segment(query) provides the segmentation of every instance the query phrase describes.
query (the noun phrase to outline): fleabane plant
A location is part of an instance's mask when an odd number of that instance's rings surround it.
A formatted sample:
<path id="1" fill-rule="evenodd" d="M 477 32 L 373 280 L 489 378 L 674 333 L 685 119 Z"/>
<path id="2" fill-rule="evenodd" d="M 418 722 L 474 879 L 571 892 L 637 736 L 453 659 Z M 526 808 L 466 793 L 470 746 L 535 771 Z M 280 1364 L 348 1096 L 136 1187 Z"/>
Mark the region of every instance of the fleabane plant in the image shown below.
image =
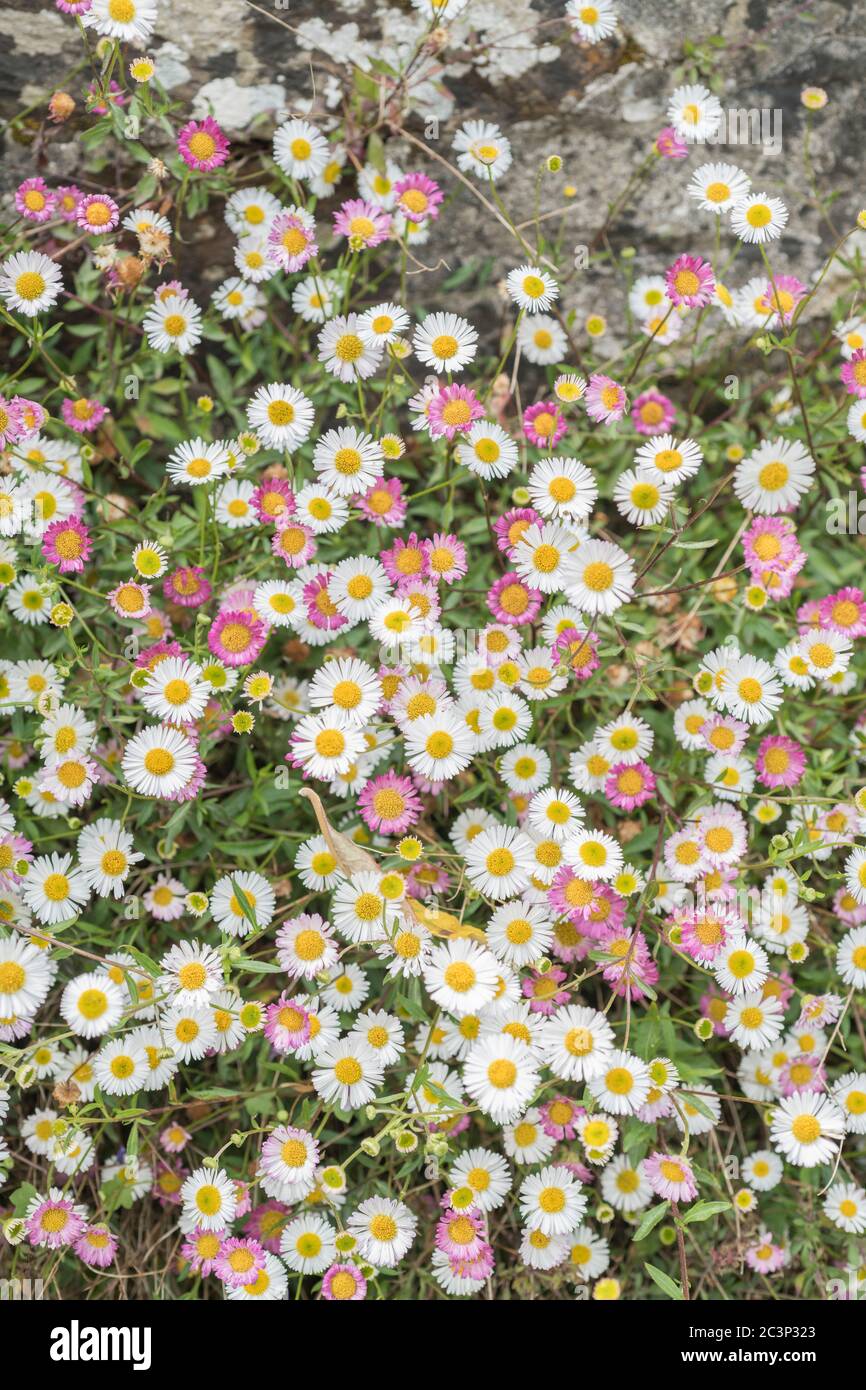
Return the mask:
<path id="1" fill-rule="evenodd" d="M 232 133 L 218 110 L 196 117 L 168 97 L 148 50 L 159 16 L 156 0 L 56 0 L 80 34 L 89 85 L 46 95 L 43 139 L 72 121 L 84 148 L 79 185 L 57 186 L 34 168 L 15 191 L 0 258 L 0 303 L 9 370 L 0 387 L 0 707 L 5 798 L 0 803 L 0 1163 L 4 1266 L 64 1297 L 112 1298 L 132 1267 L 143 1296 L 249 1300 L 798 1297 L 863 1264 L 862 1136 L 866 1130 L 866 824 L 863 549 L 857 537 L 866 405 L 861 229 L 812 181 L 829 237 L 816 271 L 791 266 L 781 249 L 796 212 L 775 184 L 707 151 L 724 113 L 697 70 L 659 96 L 659 134 L 576 256 L 572 216 L 579 177 L 553 150 L 534 169 L 499 125 L 462 114 L 431 139 L 413 109 L 418 87 L 449 61 L 449 26 L 470 23 L 471 0 L 412 0 L 418 34 L 400 66 L 353 72 L 327 104 L 298 92 L 272 135 Z M 617 237 L 654 180 L 688 211 L 688 236 L 664 262 Z M 568 0 L 561 38 L 604 45 L 628 17 Z M 458 213 L 508 249 L 456 268 L 451 250 Z M 508 187 L 527 173 L 536 190 L 533 212 Z M 198 232 L 222 219 L 227 232 L 213 255 Z M 801 98 L 811 122 L 828 99 L 814 87 Z M 291 24 L 275 17 L 274 42 L 292 44 Z"/>

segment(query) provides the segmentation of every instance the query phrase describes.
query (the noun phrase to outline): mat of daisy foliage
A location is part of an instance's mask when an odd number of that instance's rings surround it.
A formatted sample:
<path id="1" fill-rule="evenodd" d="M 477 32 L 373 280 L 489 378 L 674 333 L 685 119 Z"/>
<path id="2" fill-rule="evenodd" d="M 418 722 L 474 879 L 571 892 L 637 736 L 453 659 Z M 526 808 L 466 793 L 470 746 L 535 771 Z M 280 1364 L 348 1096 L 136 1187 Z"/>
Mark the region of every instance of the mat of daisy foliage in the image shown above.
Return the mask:
<path id="1" fill-rule="evenodd" d="M 15 172 L 5 199 L 0 288 L 4 364 L 0 400 L 0 1123 L 0 1277 L 52 1300 L 789 1300 L 857 1296 L 865 1264 L 866 1033 L 866 610 L 862 446 L 866 439 L 866 212 L 824 178 L 809 153 L 833 115 L 833 87 L 788 83 L 782 108 L 742 112 L 732 73 L 780 36 L 744 38 L 721 74 L 724 38 L 685 37 L 636 110 L 609 109 L 605 196 L 589 198 L 579 139 L 526 150 L 503 105 L 487 110 L 474 74 L 520 36 L 479 37 L 476 0 L 412 0 L 398 7 L 399 36 L 338 51 L 279 3 L 257 18 L 274 63 L 292 71 L 272 108 L 238 114 L 243 83 L 179 97 L 172 0 L 47 0 L 28 22 L 63 53 L 7 131 Z M 630 55 L 632 6 L 569 0 L 538 15 L 512 4 L 581 92 L 612 81 Z M 774 162 L 762 116 L 796 132 Z"/>

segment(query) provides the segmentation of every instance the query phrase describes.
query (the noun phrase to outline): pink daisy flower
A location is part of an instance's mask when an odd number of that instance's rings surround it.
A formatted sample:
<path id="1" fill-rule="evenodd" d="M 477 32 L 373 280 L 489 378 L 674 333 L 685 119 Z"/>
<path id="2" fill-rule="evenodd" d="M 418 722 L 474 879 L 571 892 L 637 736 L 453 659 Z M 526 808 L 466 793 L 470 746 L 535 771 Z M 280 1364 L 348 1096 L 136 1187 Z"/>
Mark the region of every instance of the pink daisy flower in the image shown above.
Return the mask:
<path id="1" fill-rule="evenodd" d="M 161 640 L 143 649 L 134 659 L 136 667 L 154 670 L 165 657 L 184 657 L 185 653 L 180 643 L 176 641 Z"/>
<path id="2" fill-rule="evenodd" d="M 25 437 L 41 429 L 47 418 L 47 413 L 42 405 L 21 396 L 15 396 L 11 404 L 21 411 L 24 428 L 26 432 Z"/>
<path id="3" fill-rule="evenodd" d="M 676 408 L 670 399 L 653 387 L 635 398 L 631 410 L 632 423 L 639 434 L 646 436 L 669 433 L 676 418 Z"/>
<path id="4" fill-rule="evenodd" d="M 429 901 L 448 892 L 451 886 L 451 877 L 441 865 L 431 862 L 413 865 L 406 877 L 407 894 L 416 900 Z M 433 784 L 416 777 L 415 782 L 420 792 L 436 795 L 441 789 L 441 784 Z"/>
<path id="5" fill-rule="evenodd" d="M 544 1132 L 550 1137 L 560 1140 L 574 1140 L 576 1132 L 576 1126 L 587 1113 L 584 1107 L 578 1105 L 564 1095 L 557 1095 L 539 1107 Z"/>
<path id="6" fill-rule="evenodd" d="M 390 579 L 396 583 L 405 578 L 422 577 L 426 571 L 424 544 L 413 530 L 406 539 L 395 538 L 392 547 L 380 551 L 380 560 Z"/>
<path id="7" fill-rule="evenodd" d="M 400 835 L 418 820 L 423 807 L 411 779 L 389 770 L 369 781 L 362 791 L 358 801 L 359 811 L 369 828 L 384 835 Z"/>
<path id="8" fill-rule="evenodd" d="M 848 586 L 829 595 L 820 602 L 820 617 L 823 625 L 850 638 L 866 636 L 866 599 L 861 589 Z"/>
<path id="9" fill-rule="evenodd" d="M 271 544 L 272 553 L 279 557 L 291 569 L 301 568 L 312 560 L 316 552 L 316 543 L 314 535 L 310 528 L 297 521 L 289 514 L 284 513 L 276 519 L 276 529 Z"/>
<path id="10" fill-rule="evenodd" d="M 325 571 L 318 574 L 304 586 L 303 593 L 307 616 L 314 626 L 324 631 L 336 631 L 348 624 L 348 619 L 336 606 L 329 592 L 328 583 L 332 575 L 330 571 Z"/>
<path id="11" fill-rule="evenodd" d="M 152 612 L 151 589 L 149 585 L 127 579 L 106 595 L 107 600 L 115 613 L 121 618 L 142 620 Z"/>
<path id="12" fill-rule="evenodd" d="M 210 115 L 201 120 L 188 122 L 177 134 L 177 151 L 188 167 L 197 171 L 208 172 L 224 164 L 229 156 L 229 142 L 218 123 Z"/>
<path id="13" fill-rule="evenodd" d="M 367 1282 L 356 1265 L 349 1263 L 335 1263 L 324 1273 L 321 1290 L 322 1297 L 329 1301 L 362 1301 L 366 1298 Z"/>
<path id="14" fill-rule="evenodd" d="M 806 757 L 799 743 L 786 736 L 772 735 L 764 738 L 759 746 L 755 762 L 756 775 L 763 785 L 770 788 L 782 787 L 789 788 L 795 787 L 802 777 L 806 764 Z"/>
<path id="15" fill-rule="evenodd" d="M 77 1205 L 57 1188 L 51 1188 L 46 1198 L 32 1197 L 25 1213 L 25 1230 L 28 1239 L 33 1246 L 55 1249 L 74 1244 L 85 1229 L 84 1208 Z"/>
<path id="16" fill-rule="evenodd" d="M 833 901 L 833 910 L 842 922 L 849 926 L 857 926 L 866 922 L 866 904 L 855 904 L 848 889 L 843 888 L 836 891 Z"/>
<path id="17" fill-rule="evenodd" d="M 484 415 L 484 408 L 471 388 L 459 385 L 450 385 L 441 390 L 430 402 L 428 410 L 428 421 L 431 436 L 435 438 L 445 436 L 451 441 L 456 434 L 467 432 L 475 421 Z"/>
<path id="18" fill-rule="evenodd" d="M 822 600 L 813 599 L 807 601 L 798 608 L 796 616 L 799 628 L 804 631 L 822 627 L 823 623 L 821 610 L 822 606 Z"/>
<path id="19" fill-rule="evenodd" d="M 607 375 L 595 373 L 591 375 L 586 394 L 587 412 L 592 419 L 599 423 L 613 423 L 621 419 L 628 408 L 628 402 L 624 388 Z"/>
<path id="20" fill-rule="evenodd" d="M 701 727 L 699 737 L 704 741 L 707 751 L 715 754 L 721 752 L 730 756 L 738 754 L 746 744 L 751 726 L 731 716 L 717 714 L 709 717 Z"/>
<path id="21" fill-rule="evenodd" d="M 43 556 L 51 563 L 57 566 L 61 574 L 82 572 L 86 561 L 91 556 L 92 544 L 87 528 L 78 517 L 74 516 L 51 523 L 43 533 L 41 551 Z"/>
<path id="22" fill-rule="evenodd" d="M 433 581 L 404 578 L 397 583 L 397 595 L 404 599 L 418 610 L 424 619 L 430 622 L 436 622 L 441 614 L 441 605 L 439 592 Z"/>
<path id="23" fill-rule="evenodd" d="M 280 1254 L 281 1235 L 285 1227 L 291 1219 L 290 1209 L 283 1203 L 272 1198 L 252 1208 L 243 1224 L 244 1233 L 253 1238 L 267 1251 L 276 1255 Z"/>
<path id="24" fill-rule="evenodd" d="M 465 545 L 452 533 L 438 532 L 430 539 L 425 540 L 422 545 L 426 571 L 436 583 L 442 582 L 450 585 L 467 573 L 467 566 Z"/>
<path id="25" fill-rule="evenodd" d="M 192 1136 L 190 1132 L 175 1122 L 161 1132 L 159 1138 L 160 1145 L 167 1153 L 178 1154 L 182 1152 L 190 1141 Z"/>
<path id="26" fill-rule="evenodd" d="M 258 1241 L 251 1237 L 233 1237 L 224 1240 L 214 1264 L 214 1272 L 221 1281 L 230 1287 L 241 1287 L 254 1283 L 265 1266 L 265 1251 Z"/>
<path id="27" fill-rule="evenodd" d="M 844 1000 L 837 994 L 825 994 L 816 996 L 804 996 L 798 1021 L 798 1026 L 824 1027 L 835 1024 L 844 1007 Z"/>
<path id="28" fill-rule="evenodd" d="M 40 177 L 32 177 L 19 184 L 15 194 L 15 207 L 19 214 L 29 222 L 40 224 L 50 220 L 54 211 L 55 194 L 47 187 L 44 179 Z"/>
<path id="29" fill-rule="evenodd" d="M 151 1190 L 152 1194 L 163 1208 L 180 1205 L 181 1201 L 180 1190 L 184 1181 L 189 1175 L 189 1170 L 182 1166 L 173 1166 L 165 1162 L 160 1161 Z"/>
<path id="30" fill-rule="evenodd" d="M 559 1006 L 569 1001 L 570 997 L 568 991 L 559 988 L 567 979 L 567 973 L 558 967 L 553 967 L 544 973 L 533 969 L 530 976 L 522 980 L 522 993 L 530 1002 L 530 1011 L 550 1017 Z"/>
<path id="31" fill-rule="evenodd" d="M 642 932 L 623 936 L 617 928 L 611 927 L 600 938 L 603 951 L 618 955 L 616 960 L 604 966 L 602 976 L 612 987 L 615 993 L 623 997 L 628 994 L 633 1002 L 647 997 L 646 988 L 655 985 L 659 978 L 659 971 Z"/>
<path id="32" fill-rule="evenodd" d="M 189 1265 L 193 1273 L 206 1277 L 214 1271 L 224 1237 L 218 1233 L 202 1227 L 197 1227 L 188 1234 L 181 1248 L 181 1256 Z"/>
<path id="33" fill-rule="evenodd" d="M 81 197 L 76 212 L 76 224 L 82 230 L 98 236 L 112 231 L 119 221 L 120 209 L 115 200 L 105 194 L 92 194 Z"/>
<path id="34" fill-rule="evenodd" d="M 57 9 L 64 13 L 76 16 L 84 14 L 91 8 L 92 0 L 55 0 Z"/>
<path id="35" fill-rule="evenodd" d="M 798 1094 L 817 1094 L 826 1090 L 826 1073 L 819 1056 L 800 1054 L 791 1058 L 784 1064 L 779 1073 L 777 1083 L 782 1094 L 786 1097 Z"/>
<path id="36" fill-rule="evenodd" d="M 401 525 L 406 517 L 407 504 L 403 497 L 403 484 L 399 478 L 386 479 L 382 477 L 377 479 L 364 494 L 356 497 L 355 502 L 362 514 L 374 524 L 393 528 Z"/>
<path id="37" fill-rule="evenodd" d="M 563 413 L 555 401 L 546 400 L 535 404 L 524 411 L 522 425 L 525 436 L 538 448 L 551 449 L 560 441 L 567 431 L 568 426 Z"/>
<path id="38" fill-rule="evenodd" d="M 515 572 L 507 572 L 491 586 L 487 593 L 486 600 L 488 608 L 497 621 L 510 626 L 519 626 L 533 623 L 537 617 L 543 601 L 543 593 L 531 586 Z"/>
<path id="39" fill-rule="evenodd" d="M 444 195 L 437 182 L 422 173 L 411 173 L 396 182 L 393 189 L 396 199 L 396 207 L 403 213 L 407 220 L 417 224 L 423 223 L 427 218 L 434 219 L 438 218 L 440 205 L 444 199 Z"/>
<path id="40" fill-rule="evenodd" d="M 479 1258 L 487 1244 L 485 1226 L 483 1216 L 474 1209 L 459 1211 L 447 1209 L 443 1213 L 436 1225 L 435 1238 L 436 1248 L 442 1251 L 451 1259 L 470 1263 Z"/>
<path id="41" fill-rule="evenodd" d="M 617 764 L 611 767 L 605 785 L 605 794 L 612 805 L 621 810 L 631 811 L 639 808 L 652 798 L 656 790 L 656 779 L 650 767 L 642 760 L 632 764 Z"/>
<path id="42" fill-rule="evenodd" d="M 169 601 L 183 607 L 196 608 L 203 604 L 211 597 L 212 589 L 203 568 L 196 566 L 187 566 L 179 568 L 163 580 L 163 593 Z"/>
<path id="43" fill-rule="evenodd" d="M 303 209 L 292 206 L 274 217 L 268 233 L 269 258 L 288 273 L 294 273 L 302 269 L 318 252 L 315 219 Z"/>
<path id="44" fill-rule="evenodd" d="M 704 307 L 712 299 L 715 289 L 715 280 L 712 266 L 700 258 L 684 254 L 677 258 L 668 269 L 665 276 L 667 297 L 673 305 L 694 308 Z"/>
<path id="45" fill-rule="evenodd" d="M 378 205 L 363 199 L 352 199 L 344 202 L 333 218 L 333 227 L 336 237 L 346 237 L 353 249 L 372 248 L 379 245 L 387 239 L 391 230 L 391 217 L 383 208 Z"/>
<path id="46" fill-rule="evenodd" d="M 118 1239 L 105 1225 L 87 1225 L 74 1244 L 74 1253 L 87 1265 L 96 1268 L 108 1268 L 114 1261 L 118 1246 Z"/>
<path id="47" fill-rule="evenodd" d="M 763 298 L 770 313 L 784 324 L 791 319 L 797 306 L 809 292 L 807 286 L 796 277 L 788 275 L 776 275 L 773 281 L 768 282 Z"/>
<path id="48" fill-rule="evenodd" d="M 282 478 L 267 478 L 257 486 L 250 500 L 252 507 L 263 524 L 277 524 L 281 518 L 294 514 L 296 507 L 293 491 L 288 481 Z"/>
<path id="49" fill-rule="evenodd" d="M 83 196 L 82 191 L 75 185 L 58 186 L 54 191 L 54 214 L 66 223 L 76 222 L 78 207 Z"/>
<path id="50" fill-rule="evenodd" d="M 533 508 L 515 508 L 510 510 L 494 522 L 494 531 L 499 549 L 507 554 L 510 559 L 515 559 L 522 536 L 531 525 L 543 525 L 543 517 Z"/>
<path id="51" fill-rule="evenodd" d="M 107 413 L 107 407 L 94 399 L 82 397 L 76 399 L 67 398 L 62 401 L 61 409 L 64 421 L 67 425 L 78 433 L 86 433 L 96 429 Z"/>
<path id="52" fill-rule="evenodd" d="M 22 406 L 14 400 L 8 400 L 0 394 L 0 448 L 5 448 L 6 444 L 14 443 L 25 436 L 25 430 Z"/>
<path id="53" fill-rule="evenodd" d="M 277 1001 L 266 1008 L 265 1015 L 264 1035 L 278 1053 L 283 1054 L 295 1051 L 309 1041 L 312 1032 L 311 1015 L 300 1003 L 293 999 L 287 999 L 283 993 Z"/>
<path id="54" fill-rule="evenodd" d="M 649 1157 L 643 1161 L 642 1171 L 653 1190 L 658 1196 L 673 1202 L 688 1202 L 694 1200 L 699 1193 L 691 1166 L 687 1158 L 679 1155 L 673 1156 L 657 1150 Z"/>
<path id="55" fill-rule="evenodd" d="M 775 516 L 755 518 L 742 540 L 744 556 L 754 578 L 770 573 L 782 574 L 795 566 L 794 573 L 798 572 L 807 558 L 799 546 L 792 522 L 786 518 Z"/>
<path id="56" fill-rule="evenodd" d="M 98 115 L 106 115 L 110 106 L 123 107 L 130 102 L 131 97 L 125 93 L 120 85 L 115 79 L 111 79 L 107 93 L 103 93 L 95 80 L 90 82 L 88 89 L 87 109 Z"/>
<path id="57" fill-rule="evenodd" d="M 852 394 L 859 399 L 866 399 L 866 349 L 859 349 L 852 354 L 849 361 L 842 364 L 840 371 L 841 378 L 849 394 Z"/>
<path id="58" fill-rule="evenodd" d="M 547 898 L 556 915 L 569 918 L 572 922 L 579 925 L 588 934 L 586 924 L 587 914 L 594 901 L 597 885 L 591 883 L 578 877 L 570 866 L 564 865 L 558 869 L 547 893 Z"/>
<path id="59" fill-rule="evenodd" d="M 586 632 L 570 627 L 563 630 L 555 640 L 551 649 L 554 660 L 560 665 L 567 666 L 572 676 L 579 681 L 587 680 L 600 665 L 597 650 L 598 637 L 594 631 Z"/>
<path id="60" fill-rule="evenodd" d="M 744 1257 L 746 1264 L 754 1271 L 764 1275 L 777 1272 L 784 1267 L 787 1262 L 787 1256 L 785 1250 L 780 1246 L 774 1243 L 771 1236 L 765 1232 L 759 1236 L 757 1243 L 747 1246 Z"/>
<path id="61" fill-rule="evenodd" d="M 731 932 L 741 930 L 743 921 L 735 914 L 731 914 L 721 906 L 702 904 L 690 909 L 677 909 L 673 915 L 673 924 L 679 926 L 681 948 L 694 960 L 709 964 L 713 963 L 724 947 Z"/>
<path id="62" fill-rule="evenodd" d="M 255 661 L 266 643 L 268 634 L 265 624 L 257 617 L 244 610 L 227 610 L 219 613 L 208 633 L 208 647 L 212 654 L 229 666 L 238 667 Z"/>
<path id="63" fill-rule="evenodd" d="M 710 1020 L 713 1026 L 713 1031 L 716 1036 L 727 1037 L 729 1030 L 724 1021 L 729 1007 L 729 998 L 717 989 L 715 985 L 711 985 L 707 993 L 701 996 L 699 1006 L 702 1016 Z"/>
<path id="64" fill-rule="evenodd" d="M 654 143 L 654 151 L 663 158 L 680 160 L 687 157 L 689 152 L 689 146 L 677 133 L 673 127 L 669 126 L 663 128 L 659 133 Z"/>

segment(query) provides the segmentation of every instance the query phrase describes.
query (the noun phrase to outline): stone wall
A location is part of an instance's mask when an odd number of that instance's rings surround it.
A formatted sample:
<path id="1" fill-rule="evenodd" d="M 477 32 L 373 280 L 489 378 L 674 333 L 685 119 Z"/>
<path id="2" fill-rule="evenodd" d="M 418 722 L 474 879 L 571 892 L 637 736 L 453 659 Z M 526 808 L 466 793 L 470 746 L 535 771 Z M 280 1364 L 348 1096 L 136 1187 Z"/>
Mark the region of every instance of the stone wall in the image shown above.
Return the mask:
<path id="1" fill-rule="evenodd" d="M 731 159 L 751 174 L 756 188 L 781 195 L 790 210 L 789 228 L 773 260 L 808 280 L 835 238 L 866 202 L 862 149 L 866 0 L 818 0 L 808 5 L 771 0 L 622 0 L 617 38 L 593 47 L 579 46 L 562 20 L 564 0 L 472 0 L 451 26 L 436 69 L 412 90 L 415 130 L 431 119 L 440 121 L 437 149 L 447 155 L 451 130 L 465 118 L 481 116 L 498 121 L 514 143 L 516 159 L 502 191 L 510 207 L 532 211 L 537 163 L 554 151 L 564 158 L 564 175 L 545 184 L 544 207 L 559 206 L 565 181 L 578 188 L 566 214 L 565 235 L 574 245 L 589 243 L 663 124 L 668 93 L 697 70 L 683 52 L 684 38 L 698 45 L 718 34 L 725 44 L 704 49 L 724 107 L 781 112 L 781 149 L 753 142 L 707 150 L 706 158 Z M 282 110 L 311 111 L 326 124 L 336 118 L 342 82 L 352 62 L 368 69 L 372 59 L 392 62 L 413 46 L 424 22 L 408 0 L 288 0 L 264 0 L 260 8 L 238 0 L 161 0 L 159 26 L 150 50 L 183 118 L 212 110 L 236 141 L 266 149 L 274 121 Z M 33 169 L 33 141 L 46 97 L 82 58 L 76 24 L 49 0 L 6 0 L 0 15 L 0 108 L 6 118 L 37 102 L 32 119 L 8 134 L 2 187 L 7 190 Z M 684 195 L 685 165 L 665 163 L 615 228 L 611 245 L 640 247 L 642 270 L 657 270 L 674 251 L 708 249 L 706 226 L 696 227 L 693 206 Z M 424 250 L 431 265 L 443 257 L 451 269 L 482 252 L 499 267 L 513 263 L 515 246 L 475 200 L 459 198 L 446 234 Z M 81 152 L 74 121 L 38 143 L 39 172 L 56 181 L 81 173 Z M 825 87 L 830 105 L 812 118 L 809 154 L 818 185 L 839 192 L 828 220 L 815 205 L 804 164 L 806 114 L 798 95 L 805 84 Z M 572 285 L 568 307 L 589 308 L 604 292 L 604 269 Z M 208 272 L 218 279 L 228 267 L 218 230 L 204 224 L 200 233 L 216 238 Z M 433 280 L 449 274 L 441 264 Z M 705 158 L 693 152 L 691 168 Z"/>

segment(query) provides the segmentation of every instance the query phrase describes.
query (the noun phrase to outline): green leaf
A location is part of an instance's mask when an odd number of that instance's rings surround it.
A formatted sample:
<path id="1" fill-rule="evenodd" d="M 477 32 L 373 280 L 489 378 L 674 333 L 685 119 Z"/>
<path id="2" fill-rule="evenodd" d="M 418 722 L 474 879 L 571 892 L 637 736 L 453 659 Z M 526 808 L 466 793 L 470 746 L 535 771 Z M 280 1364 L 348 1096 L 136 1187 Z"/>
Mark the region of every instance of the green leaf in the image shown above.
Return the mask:
<path id="1" fill-rule="evenodd" d="M 666 1200 L 653 1207 L 645 1214 L 632 1238 L 633 1242 L 638 1242 L 644 1239 L 666 1215 L 671 1204 Z"/>
<path id="2" fill-rule="evenodd" d="M 232 887 L 244 917 L 248 920 L 254 930 L 258 930 L 258 925 L 252 903 L 239 886 L 235 879 L 231 879 Z"/>
<path id="3" fill-rule="evenodd" d="M 683 1301 L 683 1292 L 680 1285 L 661 1270 L 646 1261 L 644 1267 L 655 1284 L 671 1299 L 677 1301 Z"/>
<path id="4" fill-rule="evenodd" d="M 698 1222 L 703 1222 L 720 1213 L 731 1209 L 731 1203 L 725 1200 L 705 1201 L 696 1203 L 680 1218 L 682 1226 Z"/>

